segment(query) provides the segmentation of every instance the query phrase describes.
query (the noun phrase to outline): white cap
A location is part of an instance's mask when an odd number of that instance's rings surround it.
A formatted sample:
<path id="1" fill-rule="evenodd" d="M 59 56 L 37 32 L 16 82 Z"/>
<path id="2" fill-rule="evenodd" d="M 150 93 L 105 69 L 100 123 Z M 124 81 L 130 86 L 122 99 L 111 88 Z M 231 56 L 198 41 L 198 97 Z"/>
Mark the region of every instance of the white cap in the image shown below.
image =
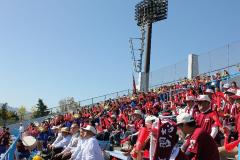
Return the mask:
<path id="1" fill-rule="evenodd" d="M 236 96 L 240 96 L 240 89 L 237 89 L 235 96 L 236 94 Z"/>
<path id="2" fill-rule="evenodd" d="M 143 113 L 139 110 L 135 110 L 133 114 L 143 115 L 141 114 Z"/>
<path id="3" fill-rule="evenodd" d="M 97 133 L 96 129 L 92 126 L 90 125 L 88 125 L 84 128 L 81 129 L 85 130 L 90 131 L 94 134 L 96 135 Z"/>
<path id="4" fill-rule="evenodd" d="M 230 88 L 230 85 L 227 83 L 223 85 L 223 88 L 227 88 L 226 89 Z"/>
<path id="5" fill-rule="evenodd" d="M 236 94 L 232 96 L 230 96 L 234 99 L 240 99 L 240 89 L 237 89 L 236 92 Z"/>
<path id="6" fill-rule="evenodd" d="M 145 119 L 145 123 L 153 123 L 153 121 L 154 121 L 158 118 L 152 115 L 149 116 L 148 115 Z"/>
<path id="7" fill-rule="evenodd" d="M 190 114 L 186 113 L 181 113 L 181 114 L 177 116 L 177 124 L 186 123 L 193 122 L 194 120 Z"/>
<path id="8" fill-rule="evenodd" d="M 211 101 L 208 95 L 199 95 L 199 96 L 196 101 L 206 101 L 211 102 Z"/>
<path id="9" fill-rule="evenodd" d="M 216 85 L 216 82 L 212 82 L 211 85 L 214 86 Z"/>
<path id="10" fill-rule="evenodd" d="M 214 93 L 212 89 L 206 89 L 205 93 Z"/>
<path id="11" fill-rule="evenodd" d="M 185 101 L 195 101 L 195 97 L 191 96 L 187 96 Z"/>
<path id="12" fill-rule="evenodd" d="M 230 87 L 227 91 L 227 92 L 224 93 L 232 94 L 236 94 L 237 91 L 235 89 L 231 88 Z"/>
<path id="13" fill-rule="evenodd" d="M 111 118 L 116 118 L 116 115 L 111 115 Z"/>

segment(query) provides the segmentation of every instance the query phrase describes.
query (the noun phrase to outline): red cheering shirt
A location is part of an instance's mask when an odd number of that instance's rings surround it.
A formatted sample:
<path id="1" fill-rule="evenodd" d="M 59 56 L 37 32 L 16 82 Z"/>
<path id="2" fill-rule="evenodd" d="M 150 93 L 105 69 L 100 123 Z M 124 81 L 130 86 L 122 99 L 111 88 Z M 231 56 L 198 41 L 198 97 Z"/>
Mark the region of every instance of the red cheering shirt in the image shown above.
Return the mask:
<path id="1" fill-rule="evenodd" d="M 240 139 L 240 113 L 237 114 L 239 115 L 237 115 L 235 120 L 236 126 L 236 130 L 238 133 L 238 139 Z"/>
<path id="2" fill-rule="evenodd" d="M 199 113 L 199 114 L 196 118 L 196 122 L 197 126 L 201 128 L 206 132 L 209 134 L 211 133 L 211 128 L 215 126 L 221 127 L 222 126 L 219 119 L 217 114 L 211 110 L 207 111 L 209 112 L 203 113 Z"/>
<path id="3" fill-rule="evenodd" d="M 200 112 L 197 106 L 195 105 L 191 108 L 187 106 L 185 112 L 186 110 L 186 113 L 190 114 L 195 120 L 197 116 Z"/>
<path id="4" fill-rule="evenodd" d="M 143 125 L 144 121 L 141 117 L 141 119 L 135 121 L 134 123 L 135 129 L 138 131 Z"/>
<path id="5" fill-rule="evenodd" d="M 194 158 L 193 156 L 192 160 L 220 160 L 218 149 L 218 148 L 213 138 L 201 128 L 196 128 L 192 135 L 190 137 L 187 141 L 188 146 L 187 151 L 188 152 L 190 152 L 194 154 Z"/>

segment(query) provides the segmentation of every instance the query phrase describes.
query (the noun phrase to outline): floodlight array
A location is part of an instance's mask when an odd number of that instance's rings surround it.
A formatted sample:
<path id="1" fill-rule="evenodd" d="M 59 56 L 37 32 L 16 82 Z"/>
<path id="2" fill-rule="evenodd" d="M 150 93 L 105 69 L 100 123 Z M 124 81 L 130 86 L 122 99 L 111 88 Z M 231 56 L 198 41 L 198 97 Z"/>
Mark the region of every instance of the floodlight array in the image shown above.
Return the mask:
<path id="1" fill-rule="evenodd" d="M 137 25 L 139 26 L 143 26 L 147 24 L 156 22 L 162 20 L 166 19 L 167 18 L 168 4 L 168 0 L 143 0 L 142 2 L 138 3 L 135 7 L 135 20 L 137 21 Z"/>

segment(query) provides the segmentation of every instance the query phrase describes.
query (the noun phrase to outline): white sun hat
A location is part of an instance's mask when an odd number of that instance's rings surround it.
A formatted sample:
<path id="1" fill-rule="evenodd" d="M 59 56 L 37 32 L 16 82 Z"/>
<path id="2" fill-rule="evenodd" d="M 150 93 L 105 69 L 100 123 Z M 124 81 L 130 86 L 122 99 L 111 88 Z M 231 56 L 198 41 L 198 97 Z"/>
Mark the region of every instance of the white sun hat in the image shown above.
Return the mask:
<path id="1" fill-rule="evenodd" d="M 231 97 L 231 98 L 236 99 L 240 99 L 240 89 L 237 89 L 236 94 L 232 96 Z"/>
<path id="2" fill-rule="evenodd" d="M 205 93 L 214 93 L 214 91 L 213 90 L 208 88 L 209 89 L 206 89 Z"/>
<path id="3" fill-rule="evenodd" d="M 181 113 L 181 114 L 177 116 L 177 124 L 179 124 L 193 122 L 194 120 L 190 114 L 186 113 Z"/>
<path id="4" fill-rule="evenodd" d="M 187 96 L 185 101 L 187 102 L 188 101 L 195 101 L 196 100 L 194 96 Z"/>
<path id="5" fill-rule="evenodd" d="M 97 133 L 96 129 L 92 126 L 90 125 L 88 125 L 84 128 L 81 129 L 85 130 L 90 131 L 94 134 L 96 135 Z"/>
<path id="6" fill-rule="evenodd" d="M 158 118 L 152 115 L 149 116 L 148 115 L 145 119 L 145 123 L 153 123 L 153 121 L 154 121 Z"/>
<path id="7" fill-rule="evenodd" d="M 198 102 L 201 101 L 206 101 L 211 102 L 211 101 L 208 95 L 199 95 L 199 96 L 196 101 Z"/>

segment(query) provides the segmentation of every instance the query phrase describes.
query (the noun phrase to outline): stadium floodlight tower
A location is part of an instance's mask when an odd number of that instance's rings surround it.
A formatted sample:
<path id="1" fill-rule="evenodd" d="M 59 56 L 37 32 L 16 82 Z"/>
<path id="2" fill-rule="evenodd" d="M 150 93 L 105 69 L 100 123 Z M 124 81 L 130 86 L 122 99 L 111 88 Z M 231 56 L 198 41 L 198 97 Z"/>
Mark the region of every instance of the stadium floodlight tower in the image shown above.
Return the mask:
<path id="1" fill-rule="evenodd" d="M 168 0 L 143 0 L 135 6 L 135 20 L 137 21 L 137 25 L 143 28 L 147 27 L 146 46 L 145 58 L 144 71 L 145 72 L 141 73 L 140 84 L 141 87 L 140 88 L 141 91 L 148 91 L 149 87 L 149 80 L 150 68 L 151 48 L 152 27 L 152 24 L 155 22 L 163 20 L 167 18 L 168 4 Z"/>

